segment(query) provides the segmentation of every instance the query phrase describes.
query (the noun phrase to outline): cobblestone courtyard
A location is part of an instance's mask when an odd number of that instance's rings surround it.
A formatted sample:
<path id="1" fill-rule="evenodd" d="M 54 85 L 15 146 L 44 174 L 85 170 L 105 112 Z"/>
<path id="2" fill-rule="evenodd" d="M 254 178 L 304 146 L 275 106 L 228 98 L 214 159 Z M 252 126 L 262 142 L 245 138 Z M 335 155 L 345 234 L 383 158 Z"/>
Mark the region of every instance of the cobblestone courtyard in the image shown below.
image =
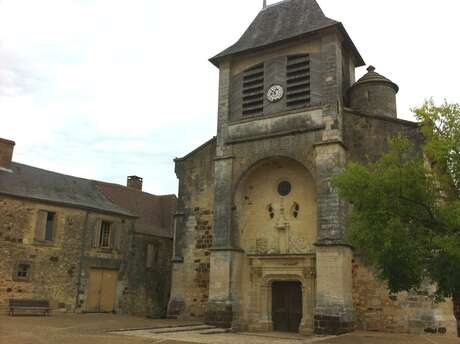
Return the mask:
<path id="1" fill-rule="evenodd" d="M 92 314 L 84 315 L 57 315 L 48 317 L 34 316 L 20 316 L 14 317 L 0 316 L 0 344 L 109 344 L 119 344 L 126 343 L 133 344 L 150 343 L 173 344 L 198 343 L 227 344 L 247 343 L 254 344 L 276 343 L 281 344 L 313 343 L 332 344 L 456 344 L 460 343 L 460 339 L 428 336 L 414 336 L 359 332 L 338 337 L 315 337 L 307 338 L 292 334 L 274 333 L 251 334 L 247 333 L 233 333 L 199 334 L 203 331 L 189 331 L 185 329 L 179 332 L 153 333 L 154 329 L 179 326 L 190 326 L 197 325 L 196 323 L 170 320 L 156 320 L 127 316 Z"/>

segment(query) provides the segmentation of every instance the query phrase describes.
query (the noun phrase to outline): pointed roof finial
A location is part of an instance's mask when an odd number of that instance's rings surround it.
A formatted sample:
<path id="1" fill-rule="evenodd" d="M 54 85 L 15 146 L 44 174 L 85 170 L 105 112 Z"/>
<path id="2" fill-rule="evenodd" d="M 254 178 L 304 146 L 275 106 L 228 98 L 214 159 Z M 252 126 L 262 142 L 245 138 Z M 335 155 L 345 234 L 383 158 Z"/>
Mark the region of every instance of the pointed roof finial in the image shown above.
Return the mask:
<path id="1" fill-rule="evenodd" d="M 368 72 L 374 72 L 376 68 L 374 66 L 370 65 L 367 69 Z"/>
<path id="2" fill-rule="evenodd" d="M 264 10 L 267 6 L 267 0 L 263 0 L 263 8 Z"/>

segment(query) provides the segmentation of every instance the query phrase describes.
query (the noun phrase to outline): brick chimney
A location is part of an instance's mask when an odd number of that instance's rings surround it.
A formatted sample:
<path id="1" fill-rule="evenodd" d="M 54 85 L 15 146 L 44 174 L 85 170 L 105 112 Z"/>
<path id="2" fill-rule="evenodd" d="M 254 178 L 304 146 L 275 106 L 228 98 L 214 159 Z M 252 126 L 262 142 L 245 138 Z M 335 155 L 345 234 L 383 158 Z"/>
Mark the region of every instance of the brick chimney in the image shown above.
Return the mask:
<path id="1" fill-rule="evenodd" d="M 127 179 L 127 187 L 141 191 L 142 191 L 143 179 L 143 178 L 136 176 L 128 176 Z"/>
<path id="2" fill-rule="evenodd" d="M 3 171 L 12 172 L 11 168 L 11 164 L 15 142 L 13 141 L 8 140 L 0 138 L 0 171 Z"/>

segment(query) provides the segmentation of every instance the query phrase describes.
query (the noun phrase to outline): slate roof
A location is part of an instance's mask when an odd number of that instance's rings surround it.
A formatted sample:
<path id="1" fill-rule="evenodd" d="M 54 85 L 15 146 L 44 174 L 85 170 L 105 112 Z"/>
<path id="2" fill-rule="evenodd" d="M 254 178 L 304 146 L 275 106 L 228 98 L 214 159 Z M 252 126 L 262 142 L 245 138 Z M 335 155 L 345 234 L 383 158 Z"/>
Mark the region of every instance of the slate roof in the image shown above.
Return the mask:
<path id="1" fill-rule="evenodd" d="M 394 89 L 396 93 L 399 91 L 399 86 L 395 83 L 391 81 L 391 80 L 376 72 L 375 71 L 375 67 L 370 65 L 367 69 L 368 72 L 362 77 L 357 81 L 355 83 L 352 87 L 359 85 L 369 83 L 380 83 L 380 84 L 384 83 L 388 84 Z"/>
<path id="2" fill-rule="evenodd" d="M 113 202 L 126 209 L 138 216 L 135 227 L 136 233 L 149 234 L 169 238 L 173 238 L 173 217 L 176 206 L 176 195 L 169 195 L 159 196 L 151 194 L 117 184 L 101 182 L 97 182 L 98 189 Z"/>
<path id="3" fill-rule="evenodd" d="M 349 46 L 355 53 L 359 66 L 364 65 L 364 61 L 355 46 L 345 29 L 341 23 L 325 16 L 319 5 L 315 0 L 285 0 L 267 7 L 261 10 L 255 19 L 237 42 L 233 45 L 209 60 L 217 66 L 222 58 L 270 46 L 275 43 L 299 37 L 327 28 L 335 26 L 343 33 Z"/>
<path id="4" fill-rule="evenodd" d="M 133 213 L 119 206 L 112 202 L 97 189 L 95 181 L 62 174 L 26 165 L 18 163 L 12 162 L 10 167 L 13 173 L 0 171 L 0 194 L 14 196 L 34 200 L 53 203 L 75 207 L 121 215 L 131 217 L 136 217 Z"/>

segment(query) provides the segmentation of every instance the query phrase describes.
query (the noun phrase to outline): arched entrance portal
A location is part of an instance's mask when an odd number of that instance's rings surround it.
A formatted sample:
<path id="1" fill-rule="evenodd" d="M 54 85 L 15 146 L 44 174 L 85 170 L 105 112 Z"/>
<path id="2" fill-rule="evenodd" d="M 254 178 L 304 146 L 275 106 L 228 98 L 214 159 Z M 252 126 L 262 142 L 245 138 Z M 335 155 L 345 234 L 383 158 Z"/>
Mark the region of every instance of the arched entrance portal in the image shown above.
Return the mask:
<path id="1" fill-rule="evenodd" d="M 239 236 L 240 246 L 247 254 L 268 255 L 295 254 L 309 253 L 313 251 L 313 244 L 316 240 L 317 231 L 316 226 L 317 213 L 316 204 L 316 189 L 313 178 L 307 169 L 297 161 L 283 157 L 274 157 L 264 160 L 252 168 L 241 180 L 236 190 L 234 198 L 235 209 L 233 213 L 235 230 Z"/>
<path id="2" fill-rule="evenodd" d="M 239 322 L 243 328 L 247 327 L 250 331 L 283 331 L 298 332 L 302 334 L 311 334 L 313 330 L 313 316 L 315 288 L 315 243 L 317 232 L 316 186 L 311 173 L 298 161 L 285 157 L 271 157 L 256 164 L 243 175 L 235 189 L 232 225 L 243 253 L 238 261 L 238 298 L 240 307 Z"/>
<path id="3" fill-rule="evenodd" d="M 282 281 L 278 281 L 272 283 L 272 311 L 273 331 L 291 332 L 299 332 L 299 328 L 302 318 L 302 291 L 300 282 Z"/>

